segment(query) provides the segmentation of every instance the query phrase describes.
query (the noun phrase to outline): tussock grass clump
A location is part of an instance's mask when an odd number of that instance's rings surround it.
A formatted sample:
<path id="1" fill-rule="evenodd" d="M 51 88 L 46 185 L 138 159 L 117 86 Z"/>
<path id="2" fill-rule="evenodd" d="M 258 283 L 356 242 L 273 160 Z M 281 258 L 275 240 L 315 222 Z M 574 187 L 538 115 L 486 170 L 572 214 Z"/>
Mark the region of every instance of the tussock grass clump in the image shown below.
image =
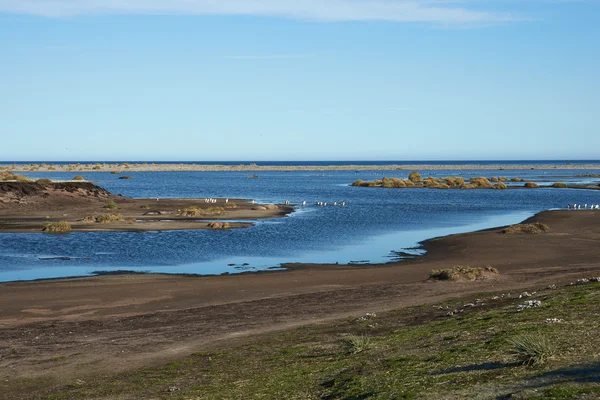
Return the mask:
<path id="1" fill-rule="evenodd" d="M 14 179 L 18 182 L 30 182 L 30 179 L 22 175 L 15 174 L 13 178 Z"/>
<path id="2" fill-rule="evenodd" d="M 499 178 L 494 176 L 495 177 L 493 177 L 489 180 L 492 182 L 499 182 Z"/>
<path id="3" fill-rule="evenodd" d="M 122 172 L 118 170 L 114 170 L 116 171 L 110 171 L 110 174 L 119 174 Z"/>
<path id="4" fill-rule="evenodd" d="M 231 227 L 230 223 L 228 222 L 223 222 L 213 221 L 208 224 L 208 226 L 209 228 L 217 230 L 218 229 L 230 229 Z"/>
<path id="5" fill-rule="evenodd" d="M 47 178 L 43 178 L 36 180 L 36 183 L 44 185 L 53 183 L 51 182 L 53 181 Z"/>
<path id="6" fill-rule="evenodd" d="M 508 234 L 516 234 L 520 233 L 531 234 L 538 234 L 544 232 L 550 232 L 551 230 L 548 225 L 543 223 L 537 222 L 535 223 L 523 224 L 519 224 L 513 225 L 503 229 L 501 233 Z"/>
<path id="7" fill-rule="evenodd" d="M 510 353 L 516 356 L 517 359 L 521 364 L 530 366 L 543 364 L 556 353 L 556 349 L 543 335 L 523 334 L 507 340 L 511 347 Z"/>
<path id="8" fill-rule="evenodd" d="M 117 213 L 111 214 L 99 214 L 91 216 L 85 217 L 82 222 L 89 223 L 93 223 L 106 224 L 116 222 L 121 222 L 126 220 L 122 215 Z"/>
<path id="9" fill-rule="evenodd" d="M 105 208 L 113 210 L 118 208 L 118 204 L 114 201 L 110 199 L 104 207 Z"/>
<path id="10" fill-rule="evenodd" d="M 60 221 L 58 222 L 51 222 L 44 224 L 42 231 L 45 233 L 54 234 L 60 234 L 67 233 L 71 232 L 71 224 L 67 221 Z"/>
<path id="11" fill-rule="evenodd" d="M 445 183 L 450 187 L 459 187 L 463 185 L 464 185 L 465 182 L 463 178 L 461 177 L 448 177 L 444 178 Z"/>
<path id="12" fill-rule="evenodd" d="M 503 182 L 507 181 L 507 177 L 503 176 L 501 176 L 497 179 L 501 182 Z"/>
<path id="13" fill-rule="evenodd" d="M 490 266 L 480 267 L 470 267 L 456 266 L 449 269 L 434 270 L 430 272 L 429 277 L 430 280 L 447 280 L 456 281 L 461 279 L 465 279 L 471 281 L 484 278 L 488 275 L 498 275 L 499 273 L 497 269 Z"/>
<path id="14" fill-rule="evenodd" d="M 470 179 L 470 183 L 476 186 L 476 187 L 485 188 L 491 188 L 492 186 L 491 182 L 485 177 L 476 177 Z"/>
<path id="15" fill-rule="evenodd" d="M 78 175 L 74 177 L 73 176 L 72 180 L 84 180 L 86 179 L 82 176 Z"/>
<path id="16" fill-rule="evenodd" d="M 501 190 L 503 189 L 507 189 L 507 185 L 502 182 L 499 182 L 494 185 L 493 184 L 493 189 L 497 189 Z"/>
<path id="17" fill-rule="evenodd" d="M 420 182 L 421 180 L 421 176 L 419 172 L 415 171 L 414 171 L 410 173 L 408 177 L 409 180 L 414 183 L 416 182 Z"/>
<path id="18" fill-rule="evenodd" d="M 566 183 L 560 182 L 556 182 L 551 185 L 551 187 L 556 188 L 567 188 L 567 187 Z"/>
<path id="19" fill-rule="evenodd" d="M 523 182 L 524 180 L 523 178 L 514 177 L 510 179 L 512 182 Z"/>
<path id="20" fill-rule="evenodd" d="M 12 173 L 8 171 L 0 171 L 0 181 L 13 180 L 15 180 L 15 175 Z"/>
<path id="21" fill-rule="evenodd" d="M 344 345 L 348 354 L 357 354 L 365 351 L 370 349 L 374 347 L 374 343 L 370 337 L 363 335 L 349 335 L 344 338 Z"/>
<path id="22" fill-rule="evenodd" d="M 539 188 L 539 186 L 534 182 L 526 182 L 524 185 L 524 187 L 529 188 Z"/>
<path id="23" fill-rule="evenodd" d="M 231 202 L 231 201 L 227 203 L 226 202 L 225 208 L 237 208 L 237 204 L 235 202 Z"/>
<path id="24" fill-rule="evenodd" d="M 205 215 L 222 215 L 226 210 L 222 207 L 212 207 L 205 209 L 198 206 L 190 206 L 181 211 L 179 215 L 187 217 L 199 217 Z"/>

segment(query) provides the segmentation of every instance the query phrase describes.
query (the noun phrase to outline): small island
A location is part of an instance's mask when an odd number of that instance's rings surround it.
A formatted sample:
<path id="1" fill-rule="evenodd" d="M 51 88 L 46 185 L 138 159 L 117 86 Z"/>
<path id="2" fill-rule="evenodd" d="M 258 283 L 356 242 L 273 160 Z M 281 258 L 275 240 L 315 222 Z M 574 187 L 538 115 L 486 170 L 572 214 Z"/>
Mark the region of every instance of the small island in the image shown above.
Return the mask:
<path id="1" fill-rule="evenodd" d="M 503 176 L 487 178 L 482 176 L 467 178 L 453 176 L 441 178 L 435 178 L 431 176 L 423 179 L 418 171 L 412 171 L 406 179 L 398 178 L 389 178 L 385 177 L 372 181 L 366 181 L 359 179 L 349 186 L 362 187 L 395 188 L 418 188 L 441 189 L 494 189 L 498 190 L 524 188 L 538 188 L 542 187 L 580 189 L 587 189 L 600 190 L 600 185 L 596 184 L 580 185 L 569 185 L 563 182 L 556 182 L 550 185 L 541 186 L 534 182 L 517 177 L 508 178 Z"/>
<path id="2" fill-rule="evenodd" d="M 205 229 L 222 230 L 252 226 L 252 220 L 285 216 L 293 210 L 292 206 L 268 204 L 255 204 L 243 199 L 197 199 L 157 198 L 145 199 L 131 198 L 113 194 L 95 184 L 79 179 L 69 181 L 57 182 L 48 179 L 30 180 L 25 177 L 4 172 L 0 177 L 0 232 L 27 232 L 68 233 L 74 231 L 148 231 Z"/>

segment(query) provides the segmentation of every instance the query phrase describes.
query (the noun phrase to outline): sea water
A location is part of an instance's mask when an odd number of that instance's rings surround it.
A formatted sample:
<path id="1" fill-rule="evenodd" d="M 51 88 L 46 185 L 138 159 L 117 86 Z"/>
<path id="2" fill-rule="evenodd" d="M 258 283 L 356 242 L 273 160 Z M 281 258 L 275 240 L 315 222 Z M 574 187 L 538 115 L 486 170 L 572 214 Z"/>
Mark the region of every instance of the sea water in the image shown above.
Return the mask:
<path id="1" fill-rule="evenodd" d="M 121 270 L 149 272 L 200 274 L 217 274 L 280 268 L 282 263 L 296 262 L 311 263 L 382 263 L 396 260 L 411 254 L 421 254 L 418 243 L 428 238 L 516 223 L 543 210 L 565 208 L 570 203 L 600 204 L 600 191 L 549 188 L 510 190 L 470 190 L 396 189 L 349 187 L 356 179 L 371 180 L 383 177 L 406 177 L 407 171 L 325 171 L 257 172 L 258 179 L 248 179 L 248 172 L 126 172 L 134 179 L 124 180 L 107 172 L 77 172 L 115 194 L 144 198 L 190 198 L 221 197 L 254 199 L 262 203 L 283 203 L 287 200 L 298 205 L 288 217 L 258 221 L 248 229 L 145 232 L 77 232 L 66 235 L 50 235 L 39 233 L 0 233 L 0 281 L 7 281 L 78 276 Z M 478 171 L 474 170 L 448 171 L 420 171 L 422 176 L 444 177 L 449 176 L 493 176 L 520 177 L 543 184 L 555 182 L 592 183 L 598 179 L 584 176 L 590 171 L 578 170 L 535 170 Z M 33 178 L 70 179 L 74 173 L 50 172 L 24 173 Z M 326 207 L 315 206 L 316 201 L 328 202 Z M 342 201 L 346 202 L 344 207 L 331 205 Z M 307 207 L 299 206 L 306 199 Z"/>

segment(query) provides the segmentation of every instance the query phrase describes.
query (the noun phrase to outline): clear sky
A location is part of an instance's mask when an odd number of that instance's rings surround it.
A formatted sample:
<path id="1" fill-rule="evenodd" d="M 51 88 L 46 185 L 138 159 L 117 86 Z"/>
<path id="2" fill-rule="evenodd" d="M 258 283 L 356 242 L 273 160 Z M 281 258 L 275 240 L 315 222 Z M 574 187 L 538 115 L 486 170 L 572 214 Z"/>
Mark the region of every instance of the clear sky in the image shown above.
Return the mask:
<path id="1" fill-rule="evenodd" d="M 0 160 L 424 160 L 499 159 L 600 159 L 600 0 L 97 0 L 0 0 Z"/>

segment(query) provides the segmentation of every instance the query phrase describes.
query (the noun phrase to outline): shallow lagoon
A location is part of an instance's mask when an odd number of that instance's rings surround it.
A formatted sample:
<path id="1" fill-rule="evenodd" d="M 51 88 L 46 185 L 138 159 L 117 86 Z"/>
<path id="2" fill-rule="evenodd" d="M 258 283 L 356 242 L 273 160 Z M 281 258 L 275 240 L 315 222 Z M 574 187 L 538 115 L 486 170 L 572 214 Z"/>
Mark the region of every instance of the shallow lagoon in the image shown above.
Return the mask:
<path id="1" fill-rule="evenodd" d="M 0 281 L 5 281 L 89 275 L 96 271 L 130 270 L 173 273 L 213 274 L 232 273 L 277 267 L 284 262 L 339 263 L 387 262 L 394 259 L 392 252 L 413 248 L 422 240 L 433 237 L 515 223 L 543 210 L 566 207 L 568 203 L 600 203 L 600 191 L 559 189 L 487 190 L 446 190 L 359 188 L 347 186 L 357 179 L 370 180 L 383 177 L 406 177 L 407 171 L 297 171 L 291 172 L 259 172 L 259 179 L 248 179 L 248 172 L 127 172 L 133 180 L 119 180 L 117 175 L 101 172 L 80 174 L 113 192 L 133 197 L 212 197 L 253 198 L 260 202 L 283 203 L 286 199 L 295 204 L 305 200 L 309 203 L 286 218 L 261 221 L 251 228 L 226 231 L 182 231 L 134 233 L 122 232 L 75 233 L 56 236 L 41 234 L 0 234 Z M 558 181 L 588 184 L 593 178 L 577 177 L 589 171 L 574 170 L 464 171 L 421 171 L 422 176 L 518 176 L 544 184 Z M 27 176 L 38 178 L 71 179 L 74 173 L 28 173 Z M 314 207 L 315 201 L 346 201 L 346 207 Z M 73 260 L 39 260 L 48 257 L 69 257 Z"/>

